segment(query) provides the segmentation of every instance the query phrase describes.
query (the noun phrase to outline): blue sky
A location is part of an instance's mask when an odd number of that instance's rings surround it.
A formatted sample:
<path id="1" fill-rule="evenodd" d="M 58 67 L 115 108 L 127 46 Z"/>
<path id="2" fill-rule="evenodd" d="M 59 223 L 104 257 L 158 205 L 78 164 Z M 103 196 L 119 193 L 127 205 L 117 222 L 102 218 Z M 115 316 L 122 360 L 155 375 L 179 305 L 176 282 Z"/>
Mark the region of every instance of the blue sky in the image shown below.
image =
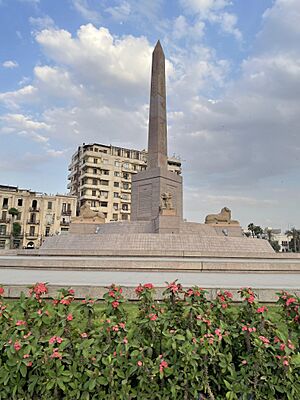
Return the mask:
<path id="1" fill-rule="evenodd" d="M 151 53 L 157 39 L 161 40 L 167 60 L 168 121 L 169 125 L 169 153 L 180 155 L 183 160 L 185 195 L 185 215 L 189 220 L 202 221 L 206 215 L 226 205 L 232 209 L 233 216 L 245 225 L 252 222 L 266 226 L 286 228 L 295 225 L 300 227 L 299 199 L 300 125 L 300 49 L 300 0 L 63 0 L 0 0 L 0 182 L 49 193 L 66 192 L 68 165 L 71 155 L 82 142 L 98 142 L 142 149 L 146 147 Z"/>

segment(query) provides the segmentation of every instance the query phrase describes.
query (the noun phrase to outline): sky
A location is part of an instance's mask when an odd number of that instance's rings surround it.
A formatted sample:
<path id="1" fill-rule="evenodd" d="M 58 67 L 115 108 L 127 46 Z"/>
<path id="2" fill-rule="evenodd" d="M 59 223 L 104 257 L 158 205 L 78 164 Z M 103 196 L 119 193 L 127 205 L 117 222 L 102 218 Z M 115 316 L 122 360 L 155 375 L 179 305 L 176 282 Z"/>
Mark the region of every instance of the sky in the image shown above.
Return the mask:
<path id="1" fill-rule="evenodd" d="M 0 183 L 50 193 L 66 193 L 68 169 L 71 156 L 80 144 L 94 142 L 139 149 L 146 148 L 149 102 L 151 55 L 157 39 L 161 41 L 166 57 L 169 156 L 174 154 L 182 159 L 184 186 L 184 216 L 190 221 L 203 222 L 206 214 L 218 212 L 224 205 L 232 209 L 232 217 L 245 226 L 252 222 L 261 226 L 286 229 L 295 226 L 300 228 L 300 190 L 299 177 L 300 155 L 300 0 L 0 0 Z"/>

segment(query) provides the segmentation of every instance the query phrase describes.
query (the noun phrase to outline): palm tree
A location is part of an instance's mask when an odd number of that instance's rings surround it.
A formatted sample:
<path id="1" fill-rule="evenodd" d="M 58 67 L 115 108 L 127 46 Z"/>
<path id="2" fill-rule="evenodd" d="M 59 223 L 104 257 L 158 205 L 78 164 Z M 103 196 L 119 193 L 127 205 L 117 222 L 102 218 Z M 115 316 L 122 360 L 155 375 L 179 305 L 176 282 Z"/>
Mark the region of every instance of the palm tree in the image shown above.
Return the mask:
<path id="1" fill-rule="evenodd" d="M 288 229 L 285 233 L 288 237 L 292 237 L 293 245 L 293 251 L 296 252 L 297 252 L 299 247 L 298 246 L 300 239 L 300 230 L 298 230 L 294 227 L 289 230 Z"/>

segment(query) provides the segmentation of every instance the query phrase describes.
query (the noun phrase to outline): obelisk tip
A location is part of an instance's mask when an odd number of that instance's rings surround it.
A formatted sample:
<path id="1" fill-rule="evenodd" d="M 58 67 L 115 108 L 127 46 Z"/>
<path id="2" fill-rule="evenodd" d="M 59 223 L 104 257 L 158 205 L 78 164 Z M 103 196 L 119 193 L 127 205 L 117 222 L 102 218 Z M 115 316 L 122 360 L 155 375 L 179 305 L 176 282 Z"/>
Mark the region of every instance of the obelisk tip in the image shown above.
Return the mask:
<path id="1" fill-rule="evenodd" d="M 158 52 L 158 51 L 163 53 L 164 54 L 160 41 L 161 40 L 158 40 L 155 46 L 154 51 L 155 53 Z"/>

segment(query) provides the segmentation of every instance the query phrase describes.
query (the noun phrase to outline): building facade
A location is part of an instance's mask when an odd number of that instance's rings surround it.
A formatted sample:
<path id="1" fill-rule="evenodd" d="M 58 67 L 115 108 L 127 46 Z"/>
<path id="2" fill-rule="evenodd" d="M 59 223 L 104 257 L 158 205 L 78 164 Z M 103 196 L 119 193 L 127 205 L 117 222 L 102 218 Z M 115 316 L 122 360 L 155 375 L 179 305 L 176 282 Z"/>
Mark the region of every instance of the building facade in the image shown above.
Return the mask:
<path id="1" fill-rule="evenodd" d="M 106 145 L 94 143 L 92 144 L 84 144 L 78 147 L 77 151 L 73 154 L 69 169 L 70 172 L 68 176 L 69 182 L 68 187 L 70 194 L 76 196 L 78 200 L 78 209 L 87 201 L 93 210 L 101 211 L 105 216 L 106 222 L 124 220 L 129 220 L 131 211 L 131 183 L 132 175 L 147 168 L 147 152 Z M 181 161 L 177 158 L 173 157 L 168 159 L 168 169 L 181 175 Z"/>
<path id="2" fill-rule="evenodd" d="M 4 249 L 15 248 L 38 248 L 47 236 L 60 234 L 69 230 L 69 225 L 72 217 L 76 215 L 76 207 L 77 197 L 69 195 L 49 195 L 35 192 L 25 189 L 20 189 L 17 187 L 0 185 L 0 248 Z"/>

